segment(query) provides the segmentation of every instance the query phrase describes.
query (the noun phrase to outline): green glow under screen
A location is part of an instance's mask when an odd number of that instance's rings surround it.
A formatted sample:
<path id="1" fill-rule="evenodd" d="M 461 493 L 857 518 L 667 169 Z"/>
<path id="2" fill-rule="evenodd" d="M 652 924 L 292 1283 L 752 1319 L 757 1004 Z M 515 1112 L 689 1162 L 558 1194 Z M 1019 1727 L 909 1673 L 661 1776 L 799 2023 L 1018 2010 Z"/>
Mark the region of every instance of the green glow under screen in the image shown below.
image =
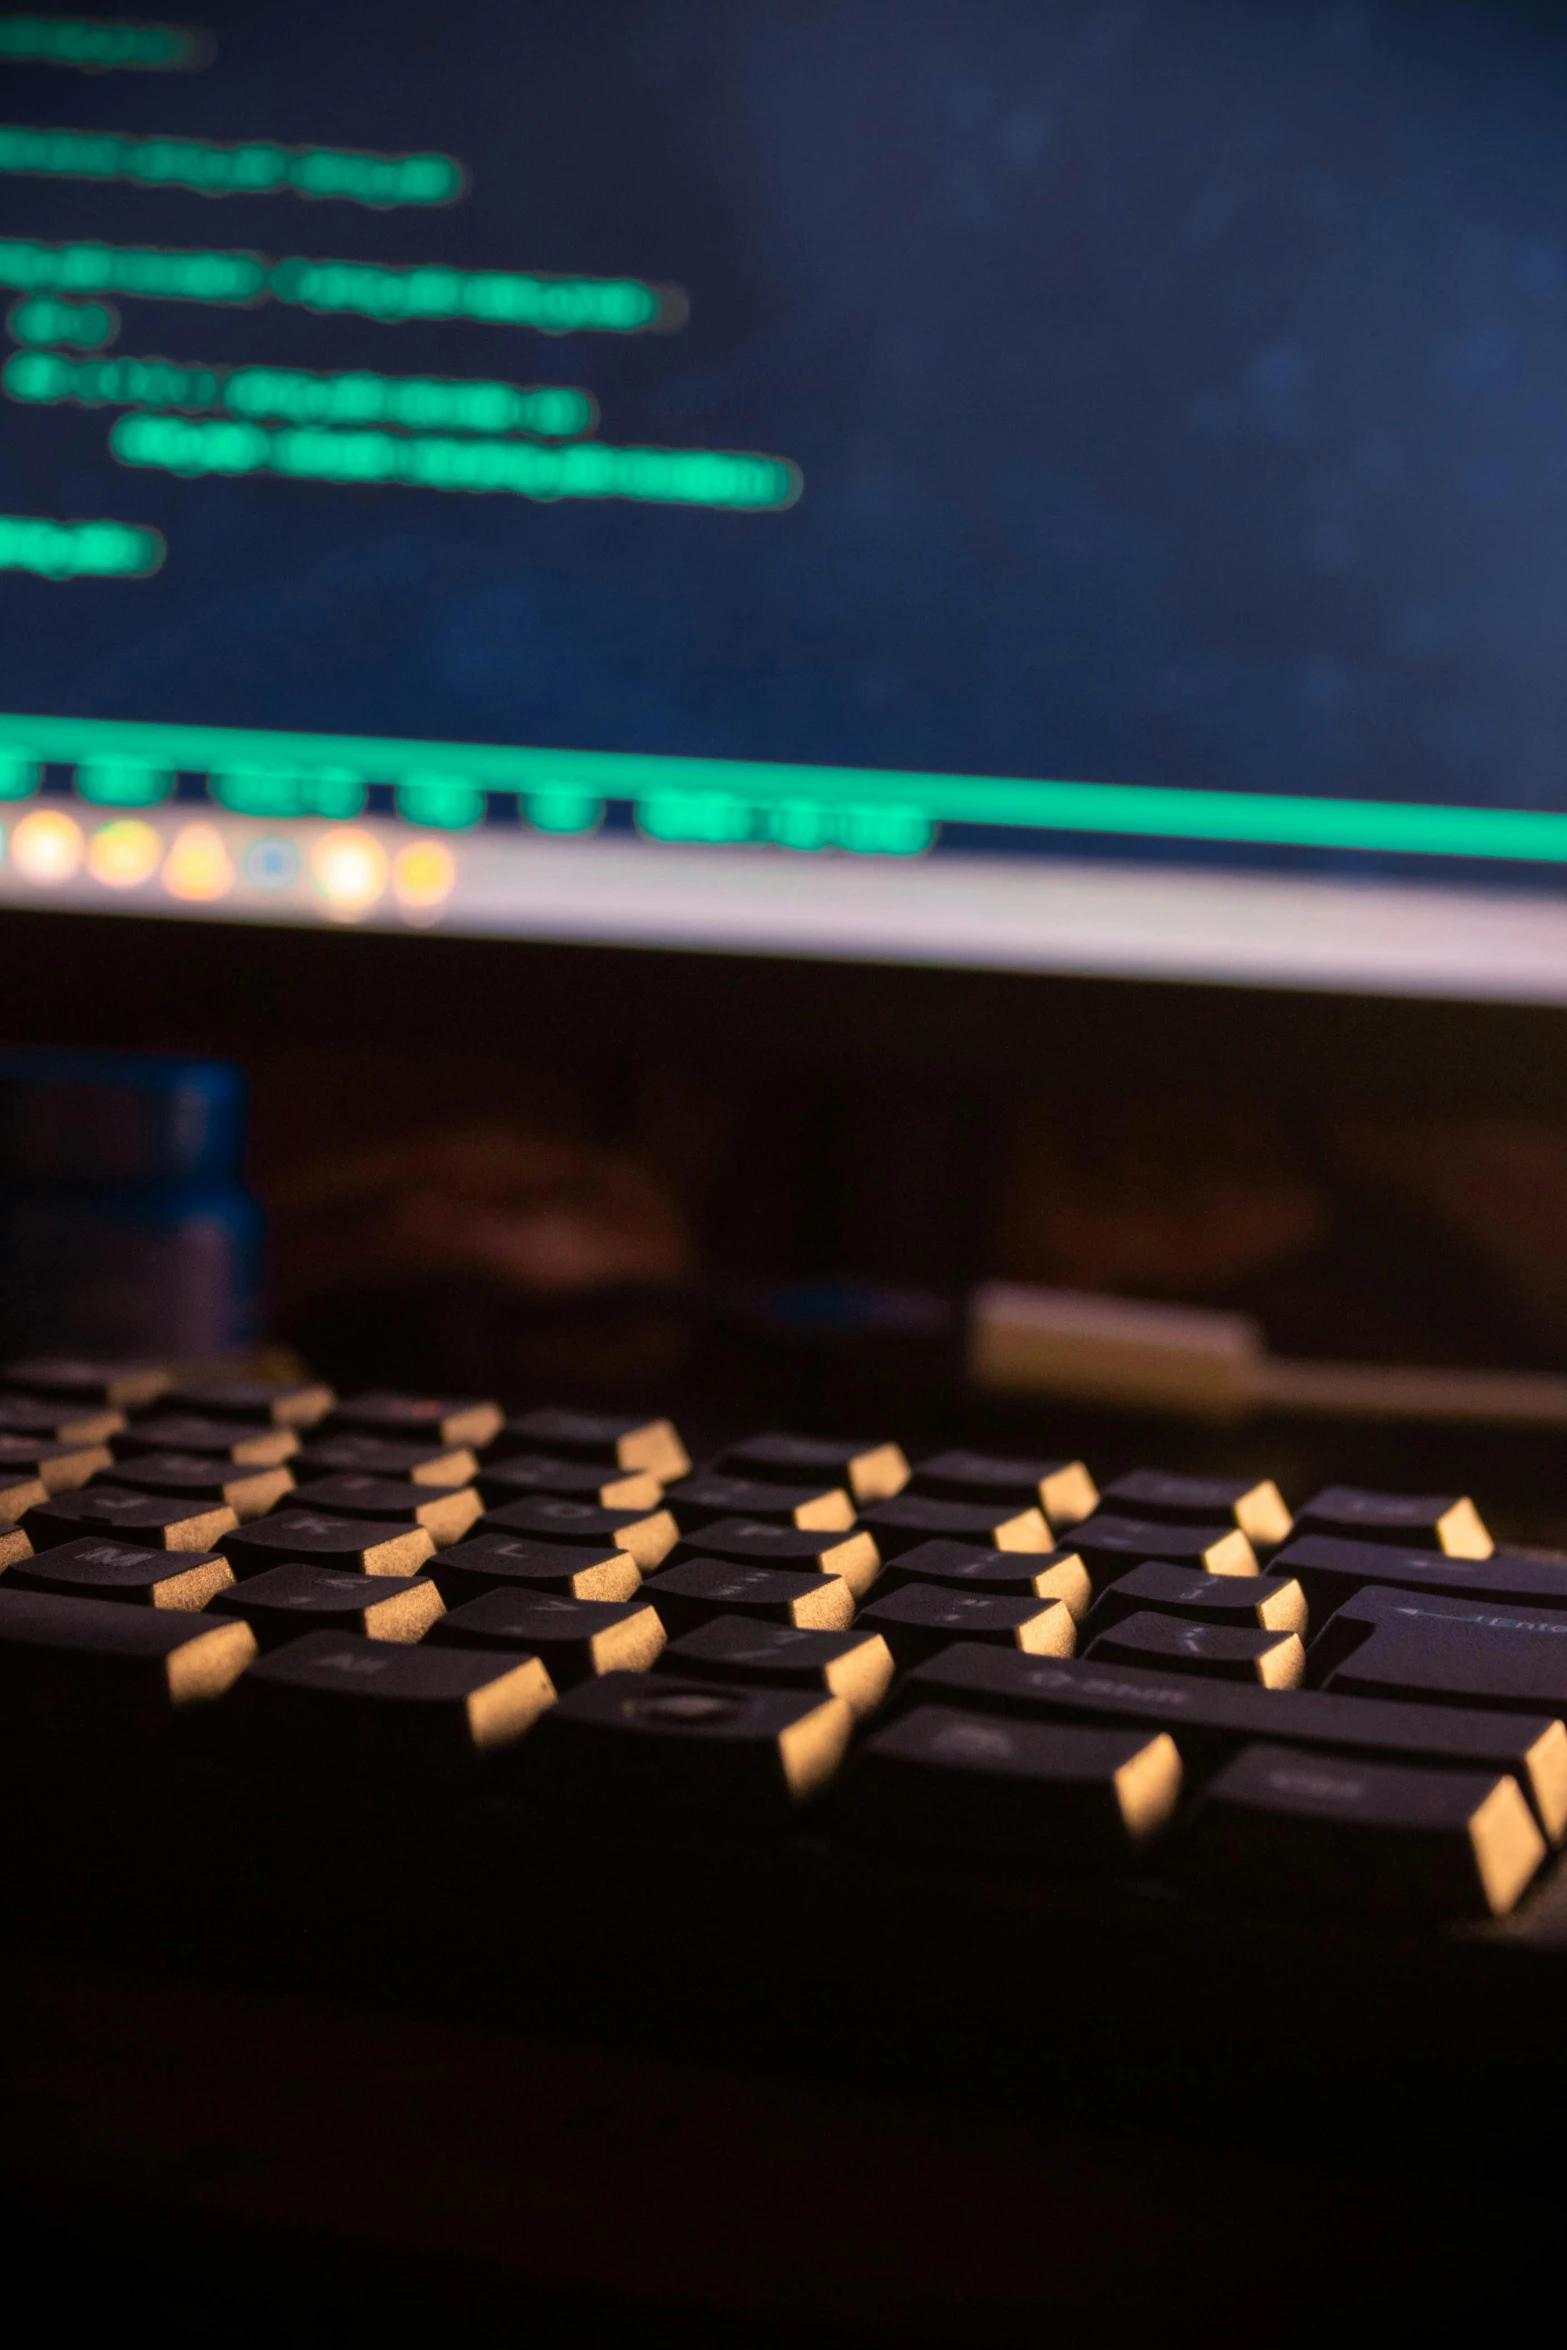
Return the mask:
<path id="1" fill-rule="evenodd" d="M 352 820 L 367 807 L 441 833 L 523 822 L 543 831 L 887 857 L 1070 854 L 1560 885 L 1567 833 L 1567 29 L 1543 12 L 1356 7 L 1106 9 L 1098 0 L 861 0 L 720 10 L 689 0 L 503 10 L 472 0 L 214 6 L 197 26 L 0 14 L 0 714 L 6 799 L 52 789 L 122 809 L 202 794 L 231 815 Z"/>

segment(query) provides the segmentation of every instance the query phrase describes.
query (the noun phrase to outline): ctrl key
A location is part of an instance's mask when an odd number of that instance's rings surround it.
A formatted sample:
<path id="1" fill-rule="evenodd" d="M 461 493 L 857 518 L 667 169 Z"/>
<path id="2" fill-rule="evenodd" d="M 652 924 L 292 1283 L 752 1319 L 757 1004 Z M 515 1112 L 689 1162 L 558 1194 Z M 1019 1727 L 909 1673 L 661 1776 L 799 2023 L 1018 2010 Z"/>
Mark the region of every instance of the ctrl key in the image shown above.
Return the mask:
<path id="1" fill-rule="evenodd" d="M 1435 1918 L 1508 1913 L 1546 1857 L 1544 1842 L 1515 1779 L 1507 1774 L 1444 1771 L 1334 1760 L 1318 1752 L 1261 1744 L 1247 1747 L 1210 1783 L 1172 1854 L 1172 1867 L 1187 1881 L 1211 1891 L 1283 1906 L 1334 1906 Z"/>

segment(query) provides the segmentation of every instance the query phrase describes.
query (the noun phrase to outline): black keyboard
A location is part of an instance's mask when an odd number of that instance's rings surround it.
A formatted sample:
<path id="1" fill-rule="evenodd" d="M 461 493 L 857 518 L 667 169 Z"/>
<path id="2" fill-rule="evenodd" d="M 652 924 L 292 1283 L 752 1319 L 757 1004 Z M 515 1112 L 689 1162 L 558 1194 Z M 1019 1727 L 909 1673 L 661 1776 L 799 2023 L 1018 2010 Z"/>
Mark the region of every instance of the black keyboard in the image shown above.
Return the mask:
<path id="1" fill-rule="evenodd" d="M 1058 1965 L 1111 1939 L 1150 1965 L 1119 2029 L 1145 2035 L 1193 1949 L 1217 1934 L 1232 1952 L 1410 1954 L 1433 1986 L 1451 1969 L 1506 2013 L 1542 1994 L 1542 1959 L 1567 1941 L 1567 1559 L 1497 1551 L 1471 1499 L 1329 1487 L 1290 1506 L 1272 1481 L 1131 1470 L 1099 1489 L 1082 1461 L 943 1451 L 913 1459 L 881 1431 L 859 1443 L 775 1430 L 737 1439 L 695 1466 L 671 1421 L 543 1409 L 509 1420 L 492 1400 L 228 1382 L 183 1386 L 146 1367 L 35 1361 L 10 1368 L 0 1507 L 0 1718 L 10 1755 L 46 1771 L 12 1861 L 48 1882 L 72 1855 L 42 1914 L 138 1922 L 134 1933 L 292 1949 L 307 1916 L 325 1951 L 374 1933 L 429 1982 L 440 1923 L 493 1906 L 498 1873 L 553 1888 L 550 1940 L 512 1978 L 581 2002 L 605 1961 L 581 1949 L 634 1887 L 645 1934 L 717 2031 L 735 1984 L 787 1980 L 826 1932 L 850 1982 L 900 1912 L 913 1921 L 881 2003 L 922 1997 L 955 1947 L 999 1981 L 1043 1935 Z"/>
<path id="2" fill-rule="evenodd" d="M 0 1409 L 0 1741 L 7 1769 L 8 1996 L 34 2013 L 43 2049 L 105 2034 L 93 2110 L 180 2094 L 207 2113 L 227 2039 L 281 2079 L 302 2049 L 321 2092 L 288 2139 L 294 2226 L 336 2204 L 330 2114 L 388 2066 L 425 2082 L 420 2160 L 471 2164 L 429 2052 L 475 2030 L 461 2063 L 513 2080 L 593 2079 L 592 2106 L 651 2141 L 631 2235 L 652 2290 L 685 2293 L 707 2272 L 644 2109 L 677 2093 L 651 2061 L 678 2060 L 701 2196 L 719 2198 L 736 2305 L 794 2309 L 791 2266 L 745 2198 L 759 2155 L 730 2149 L 740 2068 L 750 2123 L 814 2170 L 876 2118 L 876 2166 L 908 2176 L 867 2236 L 848 2180 L 827 2314 L 857 2327 L 862 2295 L 921 2333 L 910 2280 L 941 2264 L 919 2198 L 947 2162 L 954 2102 L 975 2145 L 1026 2119 L 1025 2175 L 1061 2191 L 1036 2122 L 1087 2129 L 1073 2166 L 1115 2126 L 1179 2133 L 1184 2243 L 1226 2243 L 1226 2305 L 1250 2305 L 1255 2229 L 1218 2223 L 1205 2177 L 1236 2178 L 1236 2139 L 1293 2203 L 1319 2179 L 1318 2241 L 1355 2237 L 1329 2183 L 1370 2144 L 1403 2148 L 1377 2193 L 1418 2250 L 1429 2306 L 1464 2213 L 1537 2209 L 1567 1968 L 1567 1557 L 1496 1548 L 1472 1499 L 1135 1470 L 1097 1483 L 1085 1464 L 764 1430 L 694 1463 L 671 1420 L 548 1409 L 510 1419 L 489 1399 L 176 1381 L 139 1367 L 32 1361 L 8 1370 Z M 415 2245 L 462 2235 L 546 2275 L 566 2244 L 602 2280 L 630 2221 L 545 2220 L 566 2192 L 594 2208 L 603 2136 L 513 2141 L 510 2103 L 487 2119 L 486 2164 L 525 2204 L 398 2223 Z M 1003 2201 L 962 2260 L 964 2306 L 1012 2292 Z M 85 1953 L 132 1971 L 86 2014 L 65 1986 Z M 254 2163 L 273 2123 L 235 2090 L 221 2123 Z M 301 1993 L 332 1999 L 331 2045 L 305 2036 Z M 377 2055 L 341 2072 L 341 2035 L 380 2032 Z M 337 2219 L 372 2258 L 380 2222 L 346 2206 Z M 1098 2252 L 1066 2299 L 1118 2289 Z M 360 2117 L 357 2160 L 374 2166 L 379 2090 Z M 1028 2256 L 1035 2302 L 1057 2290 L 1042 2241 Z M 1091 2225 L 1115 2235 L 1107 2173 Z M 253 2219 L 290 2203 L 257 2184 Z"/>
<path id="3" fill-rule="evenodd" d="M 1106 1914 L 1132 1903 L 1154 1931 L 1205 1916 L 1483 1946 L 1499 1984 L 1517 1953 L 1553 1947 L 1567 1918 L 1555 1856 L 1567 1837 L 1567 1560 L 1497 1552 L 1471 1499 L 1329 1487 L 1291 1509 L 1272 1482 L 1131 1471 L 1100 1492 L 1081 1461 L 944 1452 L 910 1462 L 897 1442 L 762 1432 L 694 1467 L 672 1423 L 544 1409 L 511 1421 L 489 1400 L 221 1383 L 184 1387 L 143 1367 L 36 1361 L 11 1367 L 0 1539 L 0 1664 L 6 1739 L 51 1757 L 57 1787 L 125 1784 L 161 1769 L 219 1801 L 339 1802 L 488 1822 L 515 1853 L 663 1837 L 854 1885 L 935 1872 L 981 1937 L 994 1910 L 1056 1895 Z"/>

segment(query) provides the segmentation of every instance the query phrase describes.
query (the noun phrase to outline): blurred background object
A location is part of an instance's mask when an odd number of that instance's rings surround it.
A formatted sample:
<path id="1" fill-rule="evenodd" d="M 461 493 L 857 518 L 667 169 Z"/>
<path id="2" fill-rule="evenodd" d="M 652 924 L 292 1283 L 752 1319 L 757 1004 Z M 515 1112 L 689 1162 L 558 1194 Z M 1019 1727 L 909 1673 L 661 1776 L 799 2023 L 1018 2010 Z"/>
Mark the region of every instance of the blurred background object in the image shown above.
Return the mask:
<path id="1" fill-rule="evenodd" d="M 256 1332 L 261 1268 L 261 1214 L 242 1181 L 246 1092 L 241 1072 L 229 1063 L 155 1055 L 10 1049 L 0 1052 L 0 1331 L 10 1352 L 68 1351 L 109 1356 L 160 1355 L 189 1360 L 224 1354 L 249 1342 Z"/>

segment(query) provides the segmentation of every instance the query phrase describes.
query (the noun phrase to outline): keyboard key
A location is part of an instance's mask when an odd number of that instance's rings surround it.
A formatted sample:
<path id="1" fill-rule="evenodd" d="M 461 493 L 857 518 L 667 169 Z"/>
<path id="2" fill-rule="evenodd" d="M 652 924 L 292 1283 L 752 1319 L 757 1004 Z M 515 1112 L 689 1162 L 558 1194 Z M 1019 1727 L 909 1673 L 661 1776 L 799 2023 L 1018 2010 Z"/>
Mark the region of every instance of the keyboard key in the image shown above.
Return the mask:
<path id="1" fill-rule="evenodd" d="M 1092 1594 L 1088 1575 L 1080 1560 L 1068 1552 L 1041 1557 L 1039 1553 L 977 1548 L 962 1542 L 938 1540 L 925 1542 L 903 1551 L 877 1582 L 877 1596 L 884 1596 L 913 1582 L 976 1590 L 989 1594 L 1061 1599 L 1079 1619 L 1088 1611 Z"/>
<path id="2" fill-rule="evenodd" d="M 313 1435 L 295 1463 L 296 1475 L 350 1473 L 439 1486 L 466 1486 L 478 1479 L 478 1457 L 470 1447 L 397 1441 L 346 1432 L 333 1436 Z"/>
<path id="3" fill-rule="evenodd" d="M 676 1430 L 668 1420 L 646 1420 L 545 1408 L 505 1422 L 504 1434 L 518 1439 L 519 1447 L 561 1458 L 626 1470 L 646 1470 L 665 1485 L 687 1475 L 692 1464 Z"/>
<path id="4" fill-rule="evenodd" d="M 739 1563 L 774 1566 L 841 1577 L 857 1600 L 869 1589 L 881 1570 L 875 1539 L 863 1528 L 848 1532 L 817 1530 L 739 1518 L 718 1520 L 679 1540 L 673 1551 L 673 1562 L 696 1556 L 732 1559 Z"/>
<path id="5" fill-rule="evenodd" d="M 1492 1554 L 1493 1541 L 1468 1497 L 1398 1495 L 1336 1485 L 1322 1490 L 1301 1509 L 1295 1520 L 1295 1533 L 1427 1549 L 1466 1559 L 1484 1559 Z"/>
<path id="6" fill-rule="evenodd" d="M 879 1706 L 895 1671 L 892 1656 L 882 1635 L 860 1629 L 818 1630 L 727 1615 L 700 1626 L 672 1642 L 658 1659 L 658 1669 L 686 1678 L 823 1693 L 843 1698 L 860 1717 Z"/>
<path id="7" fill-rule="evenodd" d="M 1047 1459 L 1020 1460 L 963 1451 L 947 1451 L 915 1463 L 909 1482 L 909 1492 L 937 1499 L 1039 1509 L 1054 1528 L 1073 1525 L 1097 1511 L 1100 1495 L 1082 1461 Z"/>
<path id="8" fill-rule="evenodd" d="M 1087 1652 L 1090 1662 L 1136 1665 L 1155 1670 L 1190 1673 L 1254 1684 L 1272 1690 L 1298 1687 L 1305 1673 L 1305 1648 L 1298 1634 L 1182 1620 L 1172 1615 L 1144 1612 L 1130 1615 L 1092 1640 Z"/>
<path id="9" fill-rule="evenodd" d="M 50 1489 L 31 1464 L 0 1466 L 0 1524 L 18 1524 L 29 1510 L 48 1498 Z"/>
<path id="10" fill-rule="evenodd" d="M 228 1506 L 241 1522 L 262 1515 L 294 1488 L 291 1469 L 281 1466 L 266 1468 L 245 1467 L 216 1458 L 174 1453 L 151 1453 L 119 1461 L 105 1480 L 125 1490 L 171 1496 L 191 1502 Z"/>
<path id="11" fill-rule="evenodd" d="M 1104 1590 L 1083 1626 L 1084 1641 L 1110 1629 L 1128 1616 L 1146 1611 L 1196 1622 L 1307 1635 L 1308 1615 L 1304 1592 L 1294 1578 L 1271 1575 L 1253 1577 L 1194 1575 L 1183 1568 L 1151 1561 Z"/>
<path id="12" fill-rule="evenodd" d="M 277 1467 L 299 1453 L 300 1437 L 296 1429 L 257 1422 L 232 1421 L 190 1413 L 161 1411 L 112 1436 L 111 1450 L 117 1459 L 128 1461 L 144 1455 L 171 1452 L 229 1461 L 244 1467 Z"/>
<path id="13" fill-rule="evenodd" d="M 1249 1743 L 1272 1736 L 1325 1755 L 1507 1772 L 1520 1779 L 1553 1844 L 1567 1838 L 1567 1729 L 1560 1720 L 1401 1701 L 1380 1702 L 1307 1690 L 1277 1690 L 1078 1659 L 1045 1660 L 965 1641 L 921 1665 L 896 1684 L 887 1703 L 894 1714 L 919 1703 L 942 1703 L 1021 1719 L 1169 1728 L 1189 1775 L 1205 1778 Z"/>
<path id="14" fill-rule="evenodd" d="M 188 1501 L 95 1484 L 71 1493 L 52 1496 L 28 1510 L 22 1522 L 35 1550 L 42 1550 L 93 1533 L 115 1537 L 125 1543 L 155 1549 L 211 1552 L 238 1523 L 235 1511 L 226 1504 Z"/>
<path id="15" fill-rule="evenodd" d="M 492 1460 L 479 1476 L 479 1490 L 490 1506 L 531 1495 L 561 1495 L 585 1501 L 597 1507 L 647 1512 L 658 1508 L 665 1497 L 662 1485 L 646 1470 L 623 1471 L 600 1464 L 555 1460 L 537 1453 Z"/>
<path id="16" fill-rule="evenodd" d="M 1286 1745 L 1254 1745 L 1228 1764 L 1203 1794 L 1170 1859 L 1182 1876 L 1208 1890 L 1314 1910 L 1337 1906 L 1436 1918 L 1510 1911 L 1540 1866 L 1546 1847 L 1515 1780 L 1508 1776 L 1333 1760 Z"/>
<path id="17" fill-rule="evenodd" d="M 19 1395 L 119 1412 L 147 1407 L 172 1386 L 172 1374 L 160 1366 L 143 1363 L 94 1362 L 63 1357 L 37 1357 L 8 1365 L 1 1376 L 5 1385 Z"/>
<path id="18" fill-rule="evenodd" d="M 263 1657 L 244 1674 L 224 1712 L 236 1742 L 278 1763 L 314 1769 L 341 1767 L 423 1773 L 461 1766 L 520 1737 L 553 1702 L 554 1690 L 538 1657 L 452 1647 L 408 1646 L 333 1632 L 312 1632 Z"/>
<path id="19" fill-rule="evenodd" d="M 396 1523 L 368 1522 L 291 1507 L 254 1521 L 239 1531 L 225 1535 L 219 1545 L 242 1580 L 285 1563 L 309 1564 L 331 1570 L 404 1577 L 418 1573 L 434 1553 L 434 1544 L 427 1528 Z"/>
<path id="20" fill-rule="evenodd" d="M 772 1484 L 797 1485 L 814 1481 L 846 1488 L 860 1507 L 897 1495 L 909 1481 L 909 1467 L 900 1447 L 892 1443 L 871 1444 L 812 1438 L 772 1432 L 727 1447 L 715 1465 L 738 1475 Z"/>
<path id="21" fill-rule="evenodd" d="M 125 1414 L 119 1410 L 78 1405 L 62 1400 L 12 1394 L 0 1394 L 0 1434 L 33 1438 L 66 1444 L 93 1445 L 104 1442 L 125 1428 Z"/>
<path id="22" fill-rule="evenodd" d="M 430 1568 L 450 1609 L 497 1590 L 512 1590 L 520 1597 L 534 1594 L 603 1602 L 629 1601 L 642 1591 L 642 1574 L 635 1561 L 611 1542 L 596 1545 L 551 1543 L 491 1533 L 443 1550 Z"/>
<path id="23" fill-rule="evenodd" d="M 683 1535 L 731 1517 L 795 1526 L 809 1530 L 846 1530 L 854 1524 L 855 1506 L 846 1489 L 814 1482 L 797 1485 L 778 1485 L 717 1471 L 704 1471 L 677 1483 L 663 1497 Z"/>
<path id="24" fill-rule="evenodd" d="M 1178 1477 L 1147 1469 L 1132 1471 L 1107 1486 L 1102 1499 L 1107 1510 L 1137 1520 L 1186 1525 L 1234 1525 L 1255 1545 L 1275 1546 L 1290 1538 L 1292 1519 L 1276 1484 L 1270 1479 Z"/>
<path id="25" fill-rule="evenodd" d="M 41 1485 L 45 1494 L 76 1490 L 110 1465 L 112 1456 L 107 1443 L 67 1443 L 37 1436 L 0 1433 L 0 1489 L 29 1479 Z"/>
<path id="26" fill-rule="evenodd" d="M 1011 1505 L 961 1503 L 905 1494 L 864 1509 L 863 1522 L 873 1535 L 882 1560 L 890 1562 L 906 1551 L 931 1540 L 947 1540 L 1009 1552 L 1042 1553 L 1052 1549 L 1054 1535 L 1037 1506 L 1017 1509 Z"/>
<path id="27" fill-rule="evenodd" d="M 1060 1600 L 989 1595 L 912 1583 L 867 1605 L 860 1618 L 862 1629 L 879 1631 L 888 1643 L 900 1673 L 925 1661 L 956 1640 L 972 1641 L 1035 1655 L 1070 1657 L 1076 1642 L 1075 1622 L 1070 1608 Z"/>
<path id="28" fill-rule="evenodd" d="M 1059 1554 L 1076 1555 L 1084 1565 L 1096 1592 L 1116 1581 L 1137 1565 L 1158 1559 L 1192 1571 L 1231 1576 L 1256 1574 L 1259 1568 L 1248 1538 L 1233 1526 L 1191 1527 L 1134 1520 L 1103 1512 L 1075 1527 L 1069 1540 L 1059 1546 Z"/>
<path id="29" fill-rule="evenodd" d="M 1177 1748 L 1165 1733 L 1013 1723 L 939 1706 L 921 1706 L 871 1736 L 858 1751 L 835 1796 L 831 1824 L 854 1835 L 1009 1864 L 1043 1876 L 1127 1865 L 1168 1820 L 1179 1798 L 1182 1774 Z"/>
<path id="30" fill-rule="evenodd" d="M 199 1611 L 234 1582 L 232 1567 L 222 1556 L 164 1552 L 128 1543 L 89 1537 L 58 1545 L 10 1568 L 4 1588 L 22 1588 L 179 1611 Z"/>
<path id="31" fill-rule="evenodd" d="M 256 1656 L 254 1637 L 243 1623 L 211 1615 L 116 1605 L 97 1599 L 11 1588 L 0 1589 L 0 1741 L 24 1753 L 34 1746 L 107 1749 L 163 1729 L 185 1708 L 222 1696 Z"/>
<path id="32" fill-rule="evenodd" d="M 656 1608 L 670 1635 L 685 1633 L 721 1614 L 737 1614 L 763 1621 L 823 1630 L 842 1630 L 854 1620 L 854 1598 L 847 1584 L 839 1577 L 810 1571 L 800 1572 L 699 1557 L 661 1571 L 644 1586 L 644 1595 Z"/>
<path id="33" fill-rule="evenodd" d="M 169 1408 L 211 1419 L 259 1423 L 295 1429 L 314 1427 L 334 1407 L 334 1391 L 324 1383 L 221 1379 L 183 1383 L 171 1389 L 166 1399 Z"/>
<path id="34" fill-rule="evenodd" d="M 664 1648 L 667 1634 L 654 1608 L 639 1600 L 617 1602 L 582 1600 L 520 1587 L 492 1590 L 449 1611 L 432 1629 L 429 1638 L 438 1645 L 509 1649 L 539 1655 L 558 1691 L 609 1671 L 647 1671 Z"/>
<path id="35" fill-rule="evenodd" d="M 1567 1643 L 1567 1604 L 1561 1608 L 1519 1607 L 1469 1599 L 1451 1594 L 1430 1595 L 1399 1588 L 1368 1585 L 1349 1597 L 1321 1629 L 1308 1648 L 1308 1680 L 1317 1687 L 1384 1626 L 1418 1640 L 1423 1625 L 1464 1625 L 1477 1649 L 1495 1647 L 1494 1635 L 1503 1634 L 1532 1642 L 1546 1672 L 1552 1670 L 1546 1660 Z M 1567 1603 L 1567 1590 L 1557 1596 Z"/>
<path id="36" fill-rule="evenodd" d="M 480 1528 L 485 1534 L 516 1535 L 541 1543 L 589 1546 L 596 1550 L 615 1549 L 628 1553 L 645 1573 L 651 1571 L 669 1555 L 678 1538 L 678 1528 L 666 1509 L 647 1511 L 609 1509 L 563 1496 L 536 1495 L 488 1510 Z"/>
<path id="37" fill-rule="evenodd" d="M 429 1577 L 370 1577 L 357 1573 L 325 1570 L 302 1564 L 289 1564 L 270 1569 L 220 1593 L 210 1604 L 213 1613 L 236 1616 L 250 1625 L 264 1653 L 311 1631 L 332 1631 L 403 1643 L 417 1642 L 444 1612 L 439 1590 Z"/>
<path id="38" fill-rule="evenodd" d="M 1567 1606 L 1567 1567 L 1499 1552 L 1483 1560 L 1456 1558 L 1431 1550 L 1401 1550 L 1390 1545 L 1313 1536 L 1293 1541 L 1270 1561 L 1270 1572 L 1294 1577 L 1304 1589 L 1313 1622 L 1320 1625 L 1358 1590 L 1373 1585 L 1468 1598 L 1486 1602 Z"/>
<path id="39" fill-rule="evenodd" d="M 1330 1691 L 1346 1696 L 1410 1698 L 1567 1717 L 1567 1612 L 1497 1609 L 1372 1587 L 1358 1595 L 1327 1626 L 1311 1653 L 1313 1675 Z"/>
<path id="40" fill-rule="evenodd" d="M 438 1547 L 459 1541 L 481 1516 L 482 1504 L 474 1487 L 438 1487 L 407 1480 L 380 1479 L 347 1471 L 300 1483 L 295 1499 L 299 1508 L 350 1518 L 423 1527 Z"/>
<path id="41" fill-rule="evenodd" d="M 424 1397 L 385 1391 L 370 1391 L 344 1399 L 333 1408 L 327 1424 L 332 1433 L 355 1432 L 398 1441 L 422 1440 L 438 1445 L 484 1448 L 500 1430 L 504 1420 L 499 1405 L 485 1399 Z"/>
<path id="42" fill-rule="evenodd" d="M 568 1692 L 545 1717 L 519 1764 L 563 1804 L 618 1812 L 641 1834 L 650 1805 L 713 1814 L 754 1825 L 783 1819 L 830 1780 L 843 1758 L 856 1717 L 843 1698 L 760 1687 L 721 1688 L 708 1681 L 684 1681 L 658 1674 L 605 1674 Z"/>

